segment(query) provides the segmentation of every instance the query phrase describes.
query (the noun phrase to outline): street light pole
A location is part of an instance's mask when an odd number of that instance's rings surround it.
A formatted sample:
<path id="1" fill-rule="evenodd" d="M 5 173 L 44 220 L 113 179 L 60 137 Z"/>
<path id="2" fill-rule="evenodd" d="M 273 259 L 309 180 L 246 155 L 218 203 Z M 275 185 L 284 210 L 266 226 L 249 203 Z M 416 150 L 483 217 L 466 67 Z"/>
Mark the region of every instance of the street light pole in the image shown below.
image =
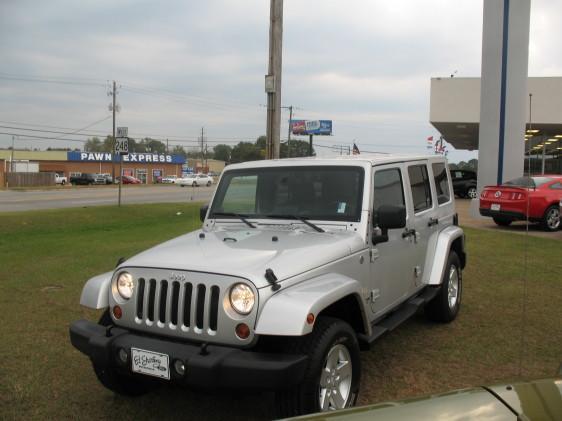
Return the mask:
<path id="1" fill-rule="evenodd" d="M 13 173 L 14 171 L 14 148 L 15 142 L 14 144 L 15 138 L 14 134 L 12 137 L 12 147 L 11 151 L 10 172 Z"/>

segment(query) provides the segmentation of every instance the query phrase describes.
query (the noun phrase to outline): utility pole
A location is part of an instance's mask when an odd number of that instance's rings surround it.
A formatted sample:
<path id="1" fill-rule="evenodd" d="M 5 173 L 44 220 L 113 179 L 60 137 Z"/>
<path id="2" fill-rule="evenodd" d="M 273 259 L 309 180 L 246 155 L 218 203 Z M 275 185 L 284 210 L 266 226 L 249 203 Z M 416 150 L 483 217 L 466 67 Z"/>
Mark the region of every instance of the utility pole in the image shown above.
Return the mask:
<path id="1" fill-rule="evenodd" d="M 10 172 L 13 173 L 14 171 L 14 153 L 15 141 L 15 137 L 13 134 L 12 139 L 12 145 L 10 163 Z"/>
<path id="2" fill-rule="evenodd" d="M 116 118 L 116 83 L 113 79 L 112 88 L 112 142 L 113 140 L 112 147 L 112 155 L 115 151 L 116 136 L 115 138 Z M 113 158 L 112 161 L 112 179 L 115 180 L 115 163 Z M 119 199 L 118 203 L 120 207 L 120 193 L 121 175 L 120 173 L 119 190 Z"/>
<path id="3" fill-rule="evenodd" d="M 278 159 L 280 150 L 280 127 L 281 87 L 282 55 L 282 37 L 283 15 L 283 0 L 270 0 L 270 20 L 269 43 L 269 50 L 268 73 L 265 78 L 266 91 L 267 95 L 267 116 L 266 139 L 266 159 Z"/>
<path id="4" fill-rule="evenodd" d="M 166 154 L 170 155 L 169 154 L 169 141 L 170 140 L 166 139 Z"/>
<path id="5" fill-rule="evenodd" d="M 203 170 L 204 164 L 204 127 L 202 127 L 201 130 L 200 146 L 201 150 L 201 171 Z"/>

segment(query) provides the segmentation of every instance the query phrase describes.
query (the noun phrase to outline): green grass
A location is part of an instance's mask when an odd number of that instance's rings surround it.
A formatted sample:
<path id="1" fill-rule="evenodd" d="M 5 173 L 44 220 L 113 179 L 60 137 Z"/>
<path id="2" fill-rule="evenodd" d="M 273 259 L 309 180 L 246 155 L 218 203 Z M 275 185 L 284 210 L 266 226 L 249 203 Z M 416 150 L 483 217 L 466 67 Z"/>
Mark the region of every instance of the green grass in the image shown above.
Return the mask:
<path id="1" fill-rule="evenodd" d="M 199 227 L 198 205 L 170 204 L 87 208 L 0 214 L 0 306 L 2 317 L 0 328 L 0 419 L 95 419 L 115 417 L 122 419 L 170 419 L 184 417 L 192 419 L 260 419 L 271 417 L 267 399 L 260 395 L 243 393 L 206 393 L 165 388 L 136 400 L 114 396 L 97 382 L 87 358 L 69 345 L 68 328 L 71 321 L 81 318 L 96 319 L 100 313 L 79 307 L 79 298 L 84 281 L 92 276 L 112 269 L 120 256 L 129 256 L 158 243 Z M 461 312 L 457 320 L 449 325 L 431 324 L 420 314 L 376 343 L 372 350 L 362 354 L 363 370 L 361 404 L 420 395 L 482 384 L 553 375 L 562 360 L 562 242 L 558 241 L 482 230 L 467 229 L 468 265 L 464 273 L 464 294 Z M 527 289 L 526 320 L 522 316 L 525 272 Z M 525 266 L 525 247 L 529 257 Z"/>

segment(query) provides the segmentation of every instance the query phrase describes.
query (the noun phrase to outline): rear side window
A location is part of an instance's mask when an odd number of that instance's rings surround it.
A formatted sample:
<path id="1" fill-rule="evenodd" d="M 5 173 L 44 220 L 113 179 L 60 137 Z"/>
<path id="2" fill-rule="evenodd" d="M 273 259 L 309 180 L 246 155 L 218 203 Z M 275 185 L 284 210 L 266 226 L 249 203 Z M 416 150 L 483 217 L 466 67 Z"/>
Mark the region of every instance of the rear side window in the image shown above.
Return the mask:
<path id="1" fill-rule="evenodd" d="M 417 165 L 408 167 L 408 172 L 410 180 L 410 184 L 415 213 L 417 213 L 432 207 L 432 201 L 429 177 L 426 165 Z"/>
<path id="2" fill-rule="evenodd" d="M 446 169 L 444 163 L 433 163 L 432 166 L 437 195 L 438 204 L 442 204 L 450 201 L 449 182 Z"/>

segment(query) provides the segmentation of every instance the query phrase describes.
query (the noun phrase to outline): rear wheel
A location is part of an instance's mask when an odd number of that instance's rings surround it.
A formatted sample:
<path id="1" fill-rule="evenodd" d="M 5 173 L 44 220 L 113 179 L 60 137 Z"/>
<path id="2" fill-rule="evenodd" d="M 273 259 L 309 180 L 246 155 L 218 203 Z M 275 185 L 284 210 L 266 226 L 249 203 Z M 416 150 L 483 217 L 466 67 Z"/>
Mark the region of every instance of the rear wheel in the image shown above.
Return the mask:
<path id="1" fill-rule="evenodd" d="M 458 256 L 454 251 L 450 251 L 447 262 L 446 269 L 443 275 L 442 284 L 438 293 L 425 307 L 425 314 L 431 320 L 439 322 L 450 322 L 455 319 L 460 309 L 462 294 L 462 275 L 460 261 Z"/>
<path id="2" fill-rule="evenodd" d="M 289 390 L 278 392 L 276 396 L 275 408 L 277 417 L 286 417 L 316 412 L 323 412 L 350 407 L 355 404 L 359 390 L 361 370 L 360 365 L 359 346 L 354 332 L 350 325 L 338 319 L 325 317 L 318 319 L 312 333 L 306 336 L 294 339 L 285 351 L 289 353 L 309 355 L 309 361 L 303 382 L 299 385 Z"/>
<path id="3" fill-rule="evenodd" d="M 108 389 L 118 394 L 132 397 L 144 395 L 153 389 L 154 385 L 149 384 L 147 380 L 140 379 L 127 376 L 120 374 L 110 367 L 102 367 L 93 363 L 93 368 L 97 378 Z M 109 309 L 102 316 L 98 323 L 103 326 L 108 326 L 113 323 L 109 314 Z"/>
<path id="4" fill-rule="evenodd" d="M 559 229 L 561 224 L 560 211 L 560 207 L 556 205 L 548 207 L 545 213 L 541 222 L 541 225 L 545 231 L 555 231 Z"/>
<path id="5" fill-rule="evenodd" d="M 192 187 L 196 187 L 197 185 L 198 184 L 194 181 L 192 184 Z"/>
<path id="6" fill-rule="evenodd" d="M 466 196 L 471 199 L 473 199 L 477 198 L 477 188 L 475 187 L 469 187 L 466 192 Z"/>
<path id="7" fill-rule="evenodd" d="M 493 217 L 493 219 L 496 224 L 500 226 L 509 226 L 512 222 L 511 218 L 510 220 L 509 218 L 496 216 L 497 217 Z"/>
<path id="8" fill-rule="evenodd" d="M 64 186 L 66 183 L 65 179 L 64 181 L 63 179 L 61 182 L 61 186 L 62 184 Z"/>
<path id="9" fill-rule="evenodd" d="M 207 183 L 207 187 L 211 186 L 211 181 L 208 181 Z"/>

